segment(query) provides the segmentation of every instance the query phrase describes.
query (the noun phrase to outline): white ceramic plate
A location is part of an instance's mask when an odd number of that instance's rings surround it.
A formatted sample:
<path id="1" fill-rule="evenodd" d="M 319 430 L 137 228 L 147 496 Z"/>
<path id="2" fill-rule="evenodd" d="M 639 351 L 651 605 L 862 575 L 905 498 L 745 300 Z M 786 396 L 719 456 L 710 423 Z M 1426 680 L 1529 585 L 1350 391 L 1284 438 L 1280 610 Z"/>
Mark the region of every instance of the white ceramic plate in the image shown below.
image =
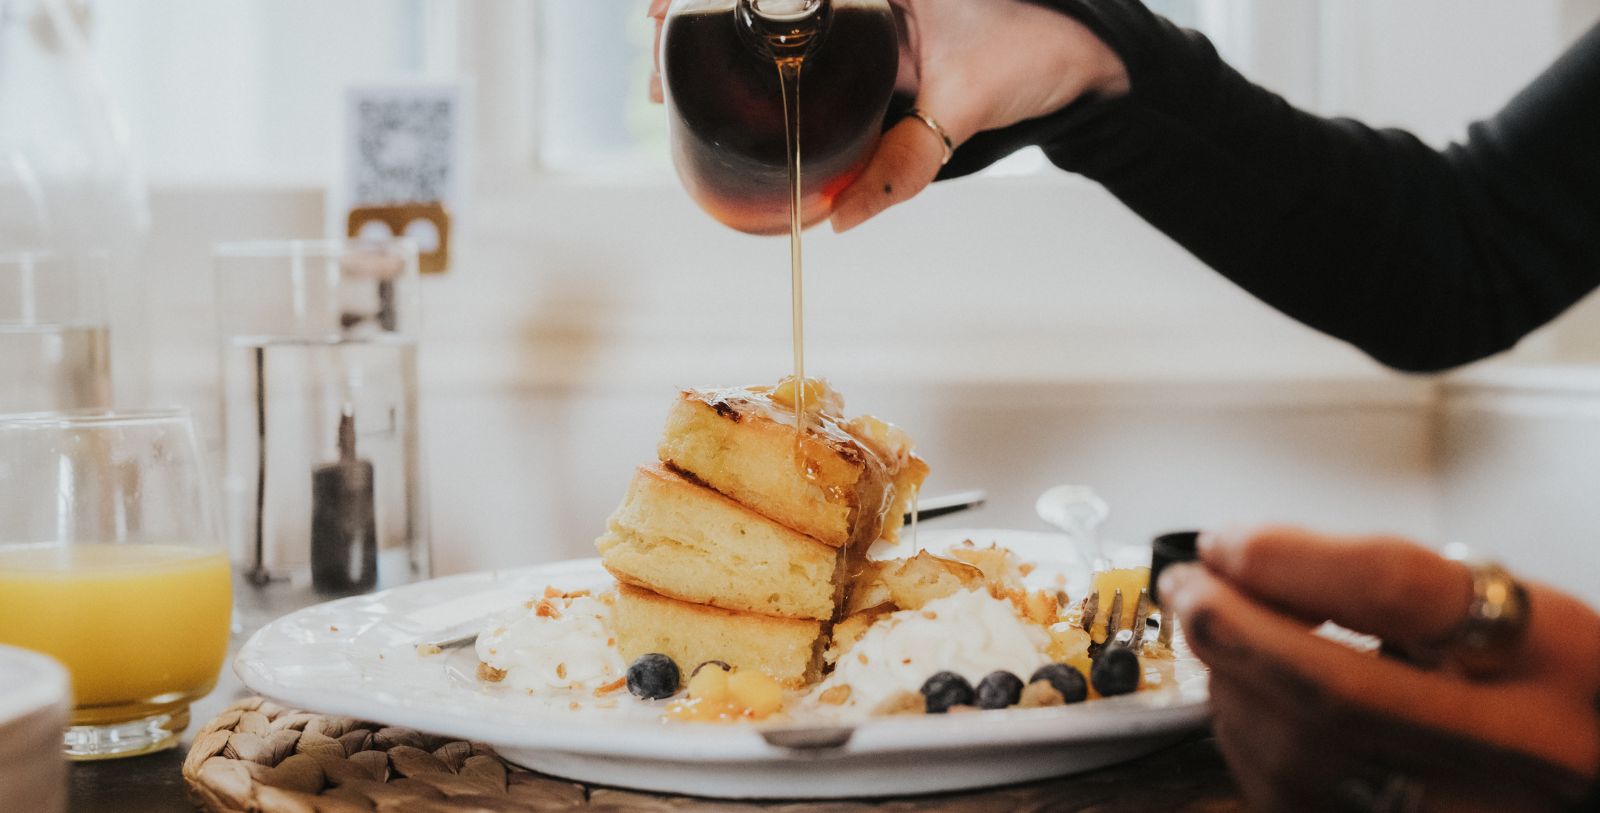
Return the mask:
<path id="1" fill-rule="evenodd" d="M 419 656 L 415 646 L 439 631 L 526 600 L 551 584 L 567 588 L 604 587 L 610 579 L 593 559 L 449 577 L 305 608 L 271 623 L 246 642 L 234 665 L 242 681 L 254 691 L 292 707 L 359 718 L 492 744 L 506 759 L 536 770 L 589 783 L 720 798 L 838 798 L 912 794 L 996 786 L 1085 771 L 1154 752 L 1206 721 L 1206 675 L 1198 662 L 1182 656 L 1168 687 L 1064 707 L 872 719 L 849 731 L 834 724 L 796 718 L 783 728 L 818 726 L 816 739 L 830 746 L 797 748 L 770 744 L 761 726 L 662 723 L 660 704 L 640 703 L 626 696 L 610 710 L 589 698 L 573 711 L 570 698 L 534 698 L 475 681 L 476 658 L 470 646 L 429 657 Z M 921 546 L 935 549 L 962 538 L 1000 542 L 1040 565 L 1030 579 L 1048 580 L 1065 572 L 1072 595 L 1082 595 L 1087 575 L 1058 535 L 999 531 L 924 531 Z"/>

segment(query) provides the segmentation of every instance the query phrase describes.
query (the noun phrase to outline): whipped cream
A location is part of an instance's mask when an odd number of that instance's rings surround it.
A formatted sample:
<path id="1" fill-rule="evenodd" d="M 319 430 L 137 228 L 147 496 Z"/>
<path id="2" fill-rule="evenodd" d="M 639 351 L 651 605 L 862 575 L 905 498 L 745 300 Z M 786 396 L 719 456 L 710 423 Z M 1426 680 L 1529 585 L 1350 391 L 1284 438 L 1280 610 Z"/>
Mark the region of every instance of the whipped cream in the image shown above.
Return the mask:
<path id="1" fill-rule="evenodd" d="M 928 678 L 939 671 L 955 671 L 975 686 L 989 673 L 999 670 L 1009 671 L 1026 681 L 1038 667 L 1050 662 L 1045 653 L 1050 638 L 1044 627 L 1021 618 L 1013 602 L 993 597 L 986 589 L 962 591 L 928 603 L 919 610 L 897 611 L 875 623 L 858 642 L 842 656 L 832 675 L 814 690 L 818 699 L 834 689 L 834 697 L 843 692 L 835 687 L 850 686 L 848 698 L 838 707 L 841 713 L 851 716 L 867 716 L 887 698 L 904 691 L 917 691 Z"/>
<path id="2" fill-rule="evenodd" d="M 625 674 L 625 665 L 609 630 L 610 606 L 590 595 L 554 596 L 532 600 L 495 616 L 476 640 L 478 660 L 505 673 L 499 684 L 531 693 L 560 689 L 593 689 L 612 682 Z"/>

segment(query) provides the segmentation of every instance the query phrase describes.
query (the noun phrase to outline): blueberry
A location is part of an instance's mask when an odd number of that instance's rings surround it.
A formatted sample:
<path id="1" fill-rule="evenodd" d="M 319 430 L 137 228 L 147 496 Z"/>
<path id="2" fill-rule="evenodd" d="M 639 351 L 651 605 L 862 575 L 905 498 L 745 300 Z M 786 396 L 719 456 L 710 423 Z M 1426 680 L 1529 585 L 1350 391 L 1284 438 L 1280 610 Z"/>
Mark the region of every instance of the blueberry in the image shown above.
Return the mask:
<path id="1" fill-rule="evenodd" d="M 973 688 L 965 678 L 953 672 L 942 671 L 929 678 L 922 686 L 920 690 L 925 697 L 927 713 L 946 713 L 951 706 L 971 705 L 974 698 Z"/>
<path id="2" fill-rule="evenodd" d="M 1083 674 L 1074 667 L 1059 663 L 1052 663 L 1039 668 L 1029 679 L 1029 684 L 1045 681 L 1061 694 L 1065 703 L 1069 704 L 1081 702 L 1087 698 L 1088 686 Z"/>
<path id="3" fill-rule="evenodd" d="M 1024 685 L 1019 677 L 1009 672 L 1001 670 L 993 672 L 983 678 L 976 688 L 976 706 L 981 709 L 1002 709 L 1014 705 L 1019 701 Z"/>
<path id="4" fill-rule="evenodd" d="M 677 692 L 680 681 L 680 670 L 676 663 L 669 657 L 663 654 L 651 653 L 639 657 L 627 668 L 626 679 L 627 687 L 632 694 L 644 699 L 659 699 L 671 696 Z"/>
<path id="5" fill-rule="evenodd" d="M 1137 654 L 1131 648 L 1124 646 L 1111 646 L 1102 651 L 1092 665 L 1090 678 L 1095 689 L 1104 697 L 1131 693 L 1138 688 L 1141 675 L 1141 668 Z"/>

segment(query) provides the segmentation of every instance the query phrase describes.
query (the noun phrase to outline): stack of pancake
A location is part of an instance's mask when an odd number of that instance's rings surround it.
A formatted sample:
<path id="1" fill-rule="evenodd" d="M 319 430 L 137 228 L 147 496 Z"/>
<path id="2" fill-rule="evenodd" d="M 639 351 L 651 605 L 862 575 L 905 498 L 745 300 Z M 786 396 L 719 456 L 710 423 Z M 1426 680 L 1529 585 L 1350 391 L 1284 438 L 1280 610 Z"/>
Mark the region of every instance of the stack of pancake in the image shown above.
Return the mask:
<path id="1" fill-rule="evenodd" d="M 895 538 L 906 507 L 929 470 L 898 429 L 867 417 L 844 421 L 840 399 L 815 381 L 806 386 L 806 432 L 796 431 L 793 382 L 778 386 L 683 391 L 672 408 L 658 452 L 660 462 L 640 468 L 597 545 L 605 566 L 621 584 L 612 619 L 619 649 L 628 661 L 651 651 L 666 654 L 687 671 L 710 659 L 760 671 L 793 688 L 818 680 L 829 631 L 846 604 L 848 586 L 868 547 L 881 536 Z"/>

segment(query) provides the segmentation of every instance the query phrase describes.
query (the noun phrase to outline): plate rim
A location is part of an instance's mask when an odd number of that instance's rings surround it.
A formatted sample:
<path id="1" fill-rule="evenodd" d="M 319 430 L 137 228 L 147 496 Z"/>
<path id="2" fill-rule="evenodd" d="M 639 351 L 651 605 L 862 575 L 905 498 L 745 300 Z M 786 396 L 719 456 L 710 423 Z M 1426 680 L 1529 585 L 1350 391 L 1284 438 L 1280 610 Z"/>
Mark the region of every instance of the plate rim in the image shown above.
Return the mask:
<path id="1" fill-rule="evenodd" d="M 506 749 L 697 763 L 748 763 L 801 758 L 946 752 L 978 748 L 1023 747 L 1036 744 L 1071 745 L 1160 736 L 1198 728 L 1209 719 L 1208 677 L 1199 675 L 1172 689 L 1182 696 L 1162 705 L 1133 701 L 1146 695 L 1098 699 L 1091 703 L 1060 707 L 990 711 L 980 714 L 872 718 L 853 724 L 854 733 L 845 746 L 820 753 L 773 746 L 760 736 L 761 725 L 704 725 L 595 718 L 568 721 L 548 716 L 520 726 L 455 710 L 432 710 L 407 702 L 393 703 L 368 687 L 284 685 L 257 653 L 270 630 L 340 609 L 414 591 L 490 583 L 513 578 L 538 578 L 540 574 L 609 577 L 596 557 L 586 557 L 532 565 L 459 573 L 304 607 L 269 622 L 247 639 L 231 663 L 245 687 L 282 705 L 323 714 L 343 716 L 480 741 Z M 853 725 L 820 720 L 816 726 L 795 725 L 799 728 Z"/>

